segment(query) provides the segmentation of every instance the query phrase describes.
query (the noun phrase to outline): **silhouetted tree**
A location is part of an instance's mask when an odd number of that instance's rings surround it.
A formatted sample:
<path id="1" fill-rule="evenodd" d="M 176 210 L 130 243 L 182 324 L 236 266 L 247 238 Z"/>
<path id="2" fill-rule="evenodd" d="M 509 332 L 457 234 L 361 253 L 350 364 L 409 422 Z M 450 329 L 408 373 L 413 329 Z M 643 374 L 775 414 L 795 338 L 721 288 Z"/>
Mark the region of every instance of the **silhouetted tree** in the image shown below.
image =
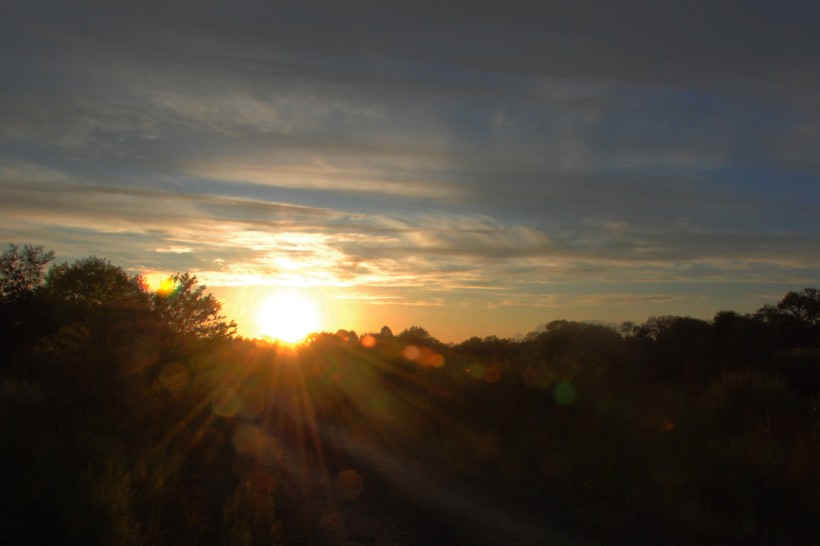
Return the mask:
<path id="1" fill-rule="evenodd" d="M 43 246 L 37 246 L 25 244 L 22 250 L 16 244 L 10 244 L 7 250 L 0 255 L 0 301 L 11 301 L 23 298 L 26 294 L 30 294 L 36 288 L 42 283 L 44 267 L 54 258 L 54 250 L 45 251 Z"/>
<path id="2" fill-rule="evenodd" d="M 708 322 L 690 317 L 670 316 L 651 317 L 639 327 L 636 336 L 644 345 L 647 351 L 644 356 L 649 360 L 645 364 L 651 367 L 650 376 L 660 381 L 675 382 L 700 382 L 716 372 L 712 351 L 712 330 Z"/>
<path id="3" fill-rule="evenodd" d="M 359 340 L 359 338 L 355 331 L 352 330 L 338 329 L 335 335 L 342 341 L 346 343 L 357 343 Z"/>
<path id="4" fill-rule="evenodd" d="M 453 347 L 454 350 L 467 355 L 487 361 L 493 360 L 497 361 L 510 359 L 516 356 L 518 352 L 519 344 L 509 339 L 500 338 L 496 336 L 486 336 L 484 339 L 474 336 Z"/>
<path id="5" fill-rule="evenodd" d="M 820 290 L 813 288 L 806 288 L 799 292 L 791 291 L 786 294 L 776 306 L 778 312 L 784 315 L 792 317 L 796 320 L 813 326 L 820 325 Z"/>
<path id="6" fill-rule="evenodd" d="M 102 258 L 92 256 L 70 263 L 66 262 L 55 265 L 49 270 L 45 280 L 45 286 L 50 295 L 60 301 L 70 304 L 77 304 L 86 308 L 97 306 L 107 306 L 125 308 L 147 308 L 148 296 L 146 285 L 141 276 L 129 274 L 123 269 Z"/>
<path id="7" fill-rule="evenodd" d="M 538 359 L 544 362 L 553 369 L 568 371 L 572 368 L 588 371 L 607 368 L 618 364 L 622 358 L 623 348 L 623 339 L 615 330 L 603 325 L 557 320 L 549 323 L 545 331 L 540 333 L 529 342 L 535 346 L 535 353 Z"/>
<path id="8" fill-rule="evenodd" d="M 42 269 L 51 253 L 30 253 L 28 263 L 41 266 L 26 268 L 26 254 L 13 247 L 6 254 L 7 286 L 20 287 L 7 293 L 25 294 L 25 298 L 0 298 L 0 334 L 3 350 L 0 390 L 0 460 L 5 461 L 0 494 L 0 525 L 6 543 L 134 544 L 201 543 L 203 536 L 217 537 L 222 513 L 233 540 L 276 543 L 276 514 L 270 492 L 250 490 L 231 495 L 241 483 L 231 442 L 204 442 L 224 434 L 213 429 L 210 408 L 200 411 L 204 388 L 216 393 L 224 391 L 224 383 L 208 383 L 194 374 L 202 370 L 219 375 L 219 368 L 237 365 L 223 350 L 231 344 L 186 343 L 190 339 L 220 339 L 235 325 L 220 323 L 219 302 L 197 288 L 194 276 L 178 275 L 176 290 L 165 294 L 158 309 L 142 278 L 95 256 L 53 266 L 43 280 Z M 53 324 L 47 331 L 41 327 L 26 345 L 20 344 L 20 328 L 7 328 L 12 323 Z M 183 357 L 169 350 L 182 345 L 194 350 Z M 177 515 L 183 511 L 194 516 L 190 521 Z"/>
<path id="9" fill-rule="evenodd" d="M 406 342 L 418 345 L 438 345 L 441 343 L 422 327 L 414 325 L 402 331 L 398 336 L 401 339 Z"/>
<path id="10" fill-rule="evenodd" d="M 236 333 L 236 325 L 235 321 L 225 322 L 226 317 L 220 314 L 222 304 L 211 294 L 205 294 L 206 285 L 197 286 L 198 281 L 197 277 L 186 272 L 173 276 L 173 287 L 169 290 L 161 290 L 152 295 L 152 304 L 162 321 L 178 334 L 185 336 L 191 336 L 201 340 L 216 341 L 229 339 Z"/>
<path id="11" fill-rule="evenodd" d="M 783 350 L 798 347 L 809 347 L 820 346 L 820 290 L 812 288 L 806 288 L 800 292 L 790 291 L 775 305 L 765 305 L 755 313 L 755 317 L 767 323 L 773 327 L 776 335 L 778 348 Z"/>
<path id="12" fill-rule="evenodd" d="M 634 322 L 630 321 L 623 321 L 618 327 L 618 331 L 622 336 L 627 337 L 635 336 L 638 331 L 639 325 Z"/>
<path id="13" fill-rule="evenodd" d="M 760 368 L 771 356 L 773 348 L 772 329 L 770 325 L 752 315 L 741 315 L 732 311 L 722 311 L 717 313 L 712 322 L 714 346 L 713 350 L 717 367 L 723 370 L 734 370 L 746 368 Z"/>
<path id="14" fill-rule="evenodd" d="M 44 268 L 54 257 L 54 250 L 45 251 L 43 247 L 26 244 L 21 250 L 17 245 L 11 244 L 0 256 L 0 342 L 9 357 L 20 348 L 27 348 L 41 336 L 52 330 L 52 321 L 47 304 L 39 292 L 42 283 Z"/>
<path id="15" fill-rule="evenodd" d="M 44 374 L 43 380 L 62 386 L 83 401 L 84 406 L 94 411 L 106 406 L 110 410 L 107 414 L 112 420 L 117 413 L 114 409 L 133 382 L 124 380 L 124 372 L 134 369 L 145 370 L 157 364 L 156 351 L 151 348 L 158 344 L 159 326 L 150 307 L 149 296 L 143 279 L 104 259 L 93 256 L 55 265 L 47 273 L 43 287 L 43 293 L 49 306 L 49 317 L 54 323 L 52 335 L 43 339 L 42 346 L 48 347 L 49 362 L 37 368 Z"/>

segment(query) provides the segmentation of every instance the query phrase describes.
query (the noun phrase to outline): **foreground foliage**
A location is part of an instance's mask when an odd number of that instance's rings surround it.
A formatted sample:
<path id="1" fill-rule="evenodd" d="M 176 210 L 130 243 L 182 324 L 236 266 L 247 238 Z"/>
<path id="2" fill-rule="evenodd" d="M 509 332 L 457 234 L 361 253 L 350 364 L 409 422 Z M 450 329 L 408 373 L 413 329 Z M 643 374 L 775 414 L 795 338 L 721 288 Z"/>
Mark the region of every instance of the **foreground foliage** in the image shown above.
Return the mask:
<path id="1" fill-rule="evenodd" d="M 614 328 L 559 320 L 521 340 L 473 338 L 449 347 L 418 326 L 394 335 L 386 326 L 378 334 L 320 333 L 298 348 L 233 338 L 234 326 L 219 315 L 219 305 L 189 274 L 177 275 L 165 290 L 150 294 L 142 280 L 97 257 L 44 269 L 54 256 L 38 247 L 9 248 L 0 271 L 3 357 L 0 372 L 1 536 L 10 543 L 139 544 L 327 544 L 351 542 L 345 531 L 355 514 L 386 505 L 447 508 L 423 517 L 425 528 L 439 521 L 428 540 L 480 542 L 481 515 L 470 506 L 490 504 L 601 539 L 635 543 L 816 543 L 820 535 L 820 331 L 817 289 L 794 292 L 748 316 L 722 311 L 711 321 L 669 316 Z M 452 493 L 438 493 L 425 479 Z"/>

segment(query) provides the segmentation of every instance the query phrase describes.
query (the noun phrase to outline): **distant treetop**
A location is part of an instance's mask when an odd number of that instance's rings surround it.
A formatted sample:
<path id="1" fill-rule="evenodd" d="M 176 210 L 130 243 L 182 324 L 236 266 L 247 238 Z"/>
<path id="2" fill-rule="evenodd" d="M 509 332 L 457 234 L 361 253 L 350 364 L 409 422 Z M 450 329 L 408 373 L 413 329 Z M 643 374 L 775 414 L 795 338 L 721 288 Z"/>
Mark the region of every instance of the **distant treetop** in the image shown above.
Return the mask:
<path id="1" fill-rule="evenodd" d="M 16 244 L 9 244 L 8 248 L 0 256 L 0 301 L 10 301 L 22 298 L 26 294 L 31 293 L 42 284 L 45 266 L 54 259 L 55 254 L 53 250 L 46 251 L 43 246 L 38 246 L 27 244 L 21 249 Z"/>

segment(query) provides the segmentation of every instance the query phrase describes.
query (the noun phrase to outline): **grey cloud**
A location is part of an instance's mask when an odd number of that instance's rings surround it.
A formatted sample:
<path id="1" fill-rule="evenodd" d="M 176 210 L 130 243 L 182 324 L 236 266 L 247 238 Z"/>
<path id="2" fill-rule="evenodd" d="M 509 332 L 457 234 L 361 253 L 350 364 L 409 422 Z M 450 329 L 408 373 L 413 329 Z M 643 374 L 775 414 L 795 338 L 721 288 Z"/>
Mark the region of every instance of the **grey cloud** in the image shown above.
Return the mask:
<path id="1" fill-rule="evenodd" d="M 641 2 L 614 10 L 604 4 L 588 8 L 528 7 L 521 13 L 494 13 L 490 20 L 471 11 L 459 15 L 458 29 L 466 45 L 489 42 L 509 66 L 521 58 L 541 59 L 552 67 L 551 55 L 561 57 L 554 65 L 586 66 L 577 49 L 555 47 L 566 40 L 603 42 L 619 62 L 597 63 L 578 76 L 559 71 L 536 75 L 556 82 L 550 96 L 528 100 L 518 114 L 524 125 L 542 124 L 538 138 L 489 139 L 472 125 L 483 109 L 500 107 L 498 96 L 518 104 L 518 91 L 535 87 L 530 75 L 510 81 L 508 68 L 491 66 L 465 71 L 461 105 L 450 87 L 437 96 L 417 95 L 420 90 L 436 88 L 437 64 L 469 65 L 475 48 L 454 46 L 443 37 L 453 26 L 450 10 L 432 10 L 433 16 L 411 9 L 355 4 L 342 9 L 327 5 L 287 4 L 269 13 L 250 3 L 223 13 L 218 7 L 191 12 L 167 10 L 157 19 L 148 8 L 127 14 L 103 11 L 92 17 L 75 13 L 50 23 L 59 29 L 77 25 L 66 41 L 68 60 L 80 66 L 87 57 L 100 65 L 88 72 L 87 84 L 64 84 L 91 94 L 100 83 L 123 96 L 125 101 L 140 101 L 143 112 L 133 119 L 115 106 L 66 118 L 66 133 L 57 142 L 98 146 L 125 129 L 133 140 L 138 125 L 144 125 L 143 143 L 131 143 L 131 152 L 164 156 L 170 142 L 182 158 L 195 148 L 201 154 L 230 156 L 240 148 L 256 147 L 261 153 L 284 155 L 300 149 L 323 153 L 380 156 L 378 147 L 393 139 L 390 154 L 415 148 L 416 159 L 446 152 L 454 165 L 479 165 L 496 178 L 522 170 L 634 168 L 635 162 L 673 167 L 682 160 L 698 165 L 721 163 L 729 155 L 759 155 L 759 146 L 736 146 L 752 132 L 741 128 L 726 136 L 724 129 L 745 122 L 743 109 L 732 115 L 730 102 L 711 108 L 704 99 L 668 96 L 659 102 L 664 116 L 659 119 L 657 106 L 628 106 L 636 95 L 664 95 L 664 87 L 644 87 L 644 80 L 624 80 L 622 62 L 640 62 L 644 67 L 665 66 L 681 59 L 667 58 L 654 45 L 675 38 L 722 43 L 721 38 L 758 33 L 772 43 L 767 55 L 785 56 L 792 41 L 811 47 L 800 19 L 785 21 L 798 27 L 788 34 L 761 24 L 752 11 L 739 18 L 714 5 L 699 4 L 667 13 Z M 572 119 L 570 128 L 543 129 L 564 116 L 555 111 L 578 99 L 591 103 L 584 108 L 598 121 L 586 128 Z M 430 24 L 409 43 L 417 47 L 419 37 L 432 33 L 444 45 L 435 57 L 416 54 L 417 67 L 407 62 L 414 55 L 405 40 Z M 616 136 L 601 125 L 621 112 L 632 117 L 631 125 L 620 123 Z M 341 21 L 325 29 L 319 10 L 342 16 Z M 814 48 L 802 48 L 793 60 L 808 66 Z M 649 130 L 648 124 L 676 124 L 675 130 Z M 449 133 L 437 149 L 428 145 L 431 138 Z M 388 87 L 397 80 L 405 94 L 388 93 Z M 366 104 L 383 116 L 368 122 Z M 630 53 L 633 46 L 649 53 L 648 60 Z M 793 149 L 780 155 L 799 165 Z M 123 27 L 111 31 L 102 25 L 113 20 Z M 375 23 L 380 21 L 401 32 L 381 30 Z M 682 103 L 670 118 L 669 101 Z M 622 75 L 610 78 L 598 63 Z M 705 47 L 697 41 L 679 54 Z M 130 148 L 120 144 L 113 152 L 126 155 Z M 373 56 L 394 59 L 393 63 L 372 61 Z M 297 23 L 316 22 L 307 32 Z M 783 14 L 762 14 L 764 22 Z M 390 160 L 383 165 L 387 172 L 397 165 Z M 445 176 L 436 182 L 451 184 L 453 178 Z M 251 131 L 240 143 L 230 141 Z M 574 87 L 561 83 L 575 77 Z M 736 55 L 750 55 L 741 46 Z M 683 109 L 696 108 L 695 117 Z M 692 77 L 693 70 L 679 70 Z"/>
<path id="2" fill-rule="evenodd" d="M 82 252 L 83 242 L 134 267 L 196 268 L 228 283 L 231 275 L 280 275 L 285 267 L 276 258 L 311 261 L 327 276 L 311 280 L 377 287 L 379 302 L 431 302 L 430 292 L 447 299 L 468 290 L 499 303 L 502 291 L 514 305 L 593 305 L 593 301 L 544 293 L 544 283 L 789 281 L 818 279 L 818 142 L 820 122 L 820 34 L 816 32 L 817 8 L 810 3 L 697 1 L 675 4 L 650 0 L 492 3 L 411 2 L 206 2 L 71 5 L 37 1 L 12 3 L 0 24 L 0 70 L 6 76 L 0 89 L 0 231 L 23 242 L 38 232 L 71 252 Z M 594 302 L 664 302 L 665 292 L 611 289 Z"/>
<path id="3" fill-rule="evenodd" d="M 5 179 L 0 192 L 4 195 L 5 213 L 12 214 L 30 215 L 41 211 L 45 213 L 65 213 L 100 221 L 119 219 L 136 223 L 152 220 L 160 223 L 187 217 L 197 217 L 230 220 L 239 220 L 250 223 L 286 224 L 299 217 L 314 218 L 327 216 L 329 211 L 290 204 L 255 201 L 231 197 L 123 187 L 87 185 L 38 181 L 34 184 L 24 181 Z"/>
<path id="4" fill-rule="evenodd" d="M 414 68 L 440 65 L 469 71 L 547 75 L 556 78 L 632 81 L 645 84 L 705 87 L 767 96 L 783 89 L 816 90 L 817 80 L 805 76 L 820 58 L 820 42 L 815 31 L 816 8 L 804 2 L 782 2 L 777 7 L 765 2 L 746 2 L 741 11 L 734 2 L 657 3 L 645 0 L 628 2 L 517 3 L 510 6 L 470 4 L 470 10 L 459 4 L 418 2 L 418 7 L 352 2 L 343 4 L 291 2 L 273 4 L 234 2 L 230 7 L 198 2 L 195 10 L 183 3 L 172 5 L 145 2 L 129 7 L 68 10 L 58 4 L 33 2 L 19 5 L 10 18 L 10 36 L 19 39 L 35 35 L 46 44 L 29 40 L 15 49 L 29 48 L 47 56 L 49 43 L 59 43 L 85 55 L 107 53 L 128 59 L 145 58 L 153 64 L 178 62 L 187 65 L 223 59 L 234 67 L 254 68 L 252 61 L 326 62 L 323 68 L 358 66 L 402 79 L 422 78 L 431 74 Z M 101 53 L 97 45 L 106 44 Z"/>

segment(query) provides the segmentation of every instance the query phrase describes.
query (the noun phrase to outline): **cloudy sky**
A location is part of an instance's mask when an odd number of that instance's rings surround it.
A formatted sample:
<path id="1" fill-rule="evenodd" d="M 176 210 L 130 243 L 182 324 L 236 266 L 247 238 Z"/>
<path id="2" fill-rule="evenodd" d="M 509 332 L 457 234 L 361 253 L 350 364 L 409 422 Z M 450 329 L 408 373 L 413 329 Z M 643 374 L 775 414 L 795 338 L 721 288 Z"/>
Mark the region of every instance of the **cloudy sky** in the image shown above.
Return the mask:
<path id="1" fill-rule="evenodd" d="M 15 0 L 0 3 L 0 240 L 53 247 L 61 261 L 95 254 L 142 275 L 193 272 L 220 298 L 246 335 L 254 335 L 253 307 L 264 292 L 294 286 L 326 308 L 325 327 L 372 331 L 388 324 L 396 331 L 417 323 L 447 342 L 475 335 L 515 335 L 555 318 L 642 321 L 651 315 L 676 314 L 710 318 L 721 308 L 747 312 L 778 299 L 788 290 L 820 285 L 820 9 L 816 1 L 699 0 L 484 2 L 293 1 L 85 2 Z"/>

